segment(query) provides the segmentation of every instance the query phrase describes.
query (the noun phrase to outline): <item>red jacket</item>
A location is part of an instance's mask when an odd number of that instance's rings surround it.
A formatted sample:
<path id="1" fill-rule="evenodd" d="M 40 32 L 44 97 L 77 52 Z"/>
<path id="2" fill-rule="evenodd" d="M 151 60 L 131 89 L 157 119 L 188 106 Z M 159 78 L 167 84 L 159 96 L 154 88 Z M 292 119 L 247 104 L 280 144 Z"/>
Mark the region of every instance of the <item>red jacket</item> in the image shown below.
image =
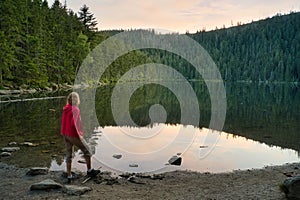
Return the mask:
<path id="1" fill-rule="evenodd" d="M 83 135 L 82 125 L 81 121 L 80 112 L 79 108 L 77 106 L 73 106 L 69 104 L 67 104 L 63 109 L 62 119 L 61 132 L 62 135 L 66 135 L 72 137 L 78 137 Z"/>

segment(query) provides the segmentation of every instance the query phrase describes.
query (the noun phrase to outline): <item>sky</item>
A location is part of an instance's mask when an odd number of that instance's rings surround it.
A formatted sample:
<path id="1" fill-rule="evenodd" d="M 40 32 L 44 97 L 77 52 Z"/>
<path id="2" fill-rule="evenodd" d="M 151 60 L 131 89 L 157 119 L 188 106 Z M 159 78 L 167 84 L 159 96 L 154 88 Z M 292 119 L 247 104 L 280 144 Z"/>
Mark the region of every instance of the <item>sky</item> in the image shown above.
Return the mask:
<path id="1" fill-rule="evenodd" d="M 290 13 L 290 11 L 300 11 L 300 0 L 209 0 L 150 0 L 146 1 L 138 0 L 66 0 L 67 6 L 77 13 L 84 3 L 87 5 L 98 21 L 98 30 L 126 29 L 148 29 L 152 28 L 182 33 L 188 32 L 192 33 L 203 29 L 210 30 L 223 27 L 229 27 L 237 24 L 237 22 L 247 23 L 274 16 L 278 13 L 285 14 Z M 54 0 L 48 0 L 49 6 L 51 6 Z M 65 0 L 60 0 L 62 4 Z"/>

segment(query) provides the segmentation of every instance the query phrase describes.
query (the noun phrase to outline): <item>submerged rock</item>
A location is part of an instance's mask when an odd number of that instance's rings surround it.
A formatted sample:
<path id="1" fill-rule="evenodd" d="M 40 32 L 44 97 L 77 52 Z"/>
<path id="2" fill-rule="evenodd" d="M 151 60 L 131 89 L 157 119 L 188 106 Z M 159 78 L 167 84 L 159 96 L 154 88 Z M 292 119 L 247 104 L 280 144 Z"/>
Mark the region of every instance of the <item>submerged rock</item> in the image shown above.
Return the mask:
<path id="1" fill-rule="evenodd" d="M 283 185 L 283 191 L 285 192 L 287 199 L 300 199 L 300 175 L 298 175 L 296 176 L 287 178 L 284 182 Z"/>
<path id="2" fill-rule="evenodd" d="M 41 190 L 54 189 L 58 189 L 63 187 L 62 185 L 58 183 L 51 179 L 47 179 L 38 183 L 36 183 L 32 185 L 31 184 L 30 190 Z"/>
<path id="3" fill-rule="evenodd" d="M 208 146 L 206 145 L 200 145 L 199 148 L 208 148 Z"/>
<path id="4" fill-rule="evenodd" d="M 2 152 L 0 155 L 0 157 L 6 157 L 11 156 L 11 153 L 9 152 Z"/>
<path id="5" fill-rule="evenodd" d="M 25 174 L 28 175 L 32 176 L 39 175 L 45 175 L 49 173 L 49 169 L 46 167 L 32 167 L 34 168 L 30 168 L 30 170 Z"/>
<path id="6" fill-rule="evenodd" d="M 120 154 L 115 154 L 114 153 L 113 158 L 119 159 L 122 158 L 122 155 Z"/>
<path id="7" fill-rule="evenodd" d="M 183 158 L 176 156 L 171 157 L 168 162 L 168 163 L 172 165 L 177 165 L 177 166 L 181 165 L 182 159 Z"/>
<path id="8" fill-rule="evenodd" d="M 12 142 L 8 143 L 9 146 L 13 146 L 17 145 L 17 142 Z"/>
<path id="9" fill-rule="evenodd" d="M 18 147 L 4 147 L 0 150 L 3 152 L 14 152 L 20 150 L 20 148 Z"/>
<path id="10" fill-rule="evenodd" d="M 86 161 L 84 160 L 78 160 L 77 162 L 82 164 L 86 164 Z"/>
<path id="11" fill-rule="evenodd" d="M 63 191 L 68 194 L 71 195 L 76 195 L 78 196 L 83 194 L 87 192 L 92 190 L 92 188 L 88 187 L 84 187 L 73 185 L 65 185 Z"/>

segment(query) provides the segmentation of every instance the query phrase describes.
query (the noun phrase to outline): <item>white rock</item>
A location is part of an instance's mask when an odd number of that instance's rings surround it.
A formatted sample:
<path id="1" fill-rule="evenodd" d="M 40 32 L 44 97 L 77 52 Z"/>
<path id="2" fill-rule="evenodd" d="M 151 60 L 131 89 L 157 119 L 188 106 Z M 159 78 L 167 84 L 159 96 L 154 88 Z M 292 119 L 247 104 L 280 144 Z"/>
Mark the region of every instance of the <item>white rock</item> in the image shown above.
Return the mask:
<path id="1" fill-rule="evenodd" d="M 0 157 L 6 157 L 11 156 L 11 153 L 7 152 L 2 152 L 0 155 Z"/>
<path id="2" fill-rule="evenodd" d="M 0 150 L 3 152 L 12 152 L 20 150 L 20 148 L 18 147 L 4 147 Z"/>

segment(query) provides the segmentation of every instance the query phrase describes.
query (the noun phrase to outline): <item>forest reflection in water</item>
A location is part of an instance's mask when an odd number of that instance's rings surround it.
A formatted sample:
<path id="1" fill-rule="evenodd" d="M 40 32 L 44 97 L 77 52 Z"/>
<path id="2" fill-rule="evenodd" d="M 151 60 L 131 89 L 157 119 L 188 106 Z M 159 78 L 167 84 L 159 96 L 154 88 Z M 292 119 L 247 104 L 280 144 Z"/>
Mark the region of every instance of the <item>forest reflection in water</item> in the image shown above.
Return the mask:
<path id="1" fill-rule="evenodd" d="M 198 135 L 190 147 L 191 151 L 184 151 L 180 149 L 181 145 L 176 144 L 172 152 L 167 152 L 160 163 L 166 164 L 166 159 L 182 152 L 183 161 L 180 169 L 188 169 L 200 171 L 213 171 L 217 172 L 221 169 L 225 171 L 241 168 L 261 167 L 268 164 L 280 164 L 299 160 L 298 154 L 300 150 L 299 119 L 300 96 L 299 89 L 289 84 L 270 84 L 226 83 L 227 109 L 225 125 L 219 141 L 205 159 L 199 159 L 199 151 L 206 149 L 200 148 L 201 142 L 197 141 Z M 59 133 L 62 107 L 65 103 L 65 98 L 57 99 L 10 103 L 0 103 L 1 127 L 0 133 L 1 137 L 1 147 L 7 146 L 9 142 L 15 141 L 19 143 L 26 141 L 40 144 L 36 147 L 23 147 L 10 158 L 1 158 L 1 161 L 19 165 L 23 167 L 34 166 L 38 160 L 40 165 L 57 169 L 64 168 L 64 144 Z M 130 157 L 126 158 L 125 153 L 121 159 L 116 159 L 111 156 L 121 151 L 111 148 L 104 148 L 108 143 L 105 136 L 108 132 L 120 139 L 121 132 L 116 131 L 124 128 L 124 126 L 116 126 L 111 110 L 111 95 L 114 85 L 107 85 L 97 89 L 95 105 L 98 123 L 83 117 L 87 139 L 99 138 L 92 143 L 100 145 L 94 145 L 98 159 L 94 164 L 99 165 L 98 161 L 116 168 L 120 165 L 125 166 L 131 162 L 140 162 Z M 164 126 L 166 130 L 181 127 L 180 120 L 180 109 L 178 101 L 172 92 L 162 86 L 152 84 L 140 88 L 132 95 L 129 106 L 132 119 L 146 130 L 152 126 L 147 125 L 150 121 L 148 112 L 151 105 L 158 104 L 162 105 L 167 113 L 166 123 L 155 122 L 157 126 Z M 205 86 L 202 82 L 190 82 L 198 97 L 200 112 L 200 122 L 198 127 L 193 127 L 200 135 L 200 127 L 208 127 L 211 115 L 210 108 L 210 99 Z M 98 135 L 92 132 L 100 125 L 103 136 Z M 46 96 L 63 96 L 68 92 L 62 92 L 58 94 L 46 94 Z M 139 169 L 127 167 L 129 171 L 142 169 L 141 163 Z M 85 107 L 80 107 L 82 112 L 89 111 Z M 174 82 L 176 86 L 180 91 L 180 83 Z M 136 129 L 136 127 L 126 127 L 130 129 Z M 242 159 L 247 157 L 248 163 Z M 83 164 L 77 164 L 80 169 Z M 127 144 L 128 140 L 121 143 Z M 79 155 L 74 159 L 80 159 Z M 149 162 L 155 162 L 149 158 Z"/>

